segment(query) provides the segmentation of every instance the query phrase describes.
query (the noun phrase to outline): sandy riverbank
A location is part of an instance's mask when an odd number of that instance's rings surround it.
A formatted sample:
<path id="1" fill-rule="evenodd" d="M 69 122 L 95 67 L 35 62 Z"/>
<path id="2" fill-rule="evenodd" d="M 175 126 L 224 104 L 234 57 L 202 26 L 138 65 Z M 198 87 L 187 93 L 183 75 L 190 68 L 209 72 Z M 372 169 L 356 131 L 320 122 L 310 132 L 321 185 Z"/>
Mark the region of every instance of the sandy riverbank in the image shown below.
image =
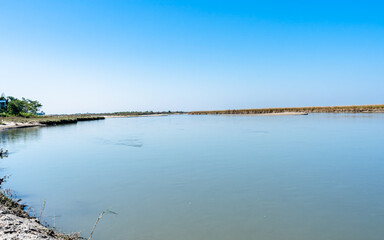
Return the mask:
<path id="1" fill-rule="evenodd" d="M 37 127 L 50 126 L 66 124 L 73 124 L 82 121 L 87 121 L 102 120 L 106 118 L 102 116 L 79 115 L 64 115 L 62 116 L 52 116 L 36 117 L 30 118 L 16 117 L 12 117 L 0 118 L 0 130 L 18 128 Z"/>
<path id="2" fill-rule="evenodd" d="M 0 130 L 10 129 L 19 128 L 36 127 L 41 127 L 46 125 L 44 124 L 43 124 L 35 122 L 22 123 L 12 122 L 3 122 L 0 126 Z"/>

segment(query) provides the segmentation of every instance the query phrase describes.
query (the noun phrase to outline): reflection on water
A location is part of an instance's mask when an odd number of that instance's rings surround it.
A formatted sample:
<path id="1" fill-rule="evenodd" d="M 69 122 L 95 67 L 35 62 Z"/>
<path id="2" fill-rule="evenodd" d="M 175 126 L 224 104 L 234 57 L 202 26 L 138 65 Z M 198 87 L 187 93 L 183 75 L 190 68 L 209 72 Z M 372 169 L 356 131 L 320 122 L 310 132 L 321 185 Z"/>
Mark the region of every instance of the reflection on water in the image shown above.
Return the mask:
<path id="1" fill-rule="evenodd" d="M 0 133 L 0 146 L 6 146 L 8 142 L 11 144 L 15 143 L 19 141 L 27 142 L 28 141 L 33 141 L 37 140 L 40 136 L 40 127 L 32 127 L 30 128 L 23 128 L 17 129 L 1 130 Z"/>
<path id="2" fill-rule="evenodd" d="M 46 199 L 43 220 L 53 224 L 53 215 L 57 227 L 67 232 L 80 231 L 87 237 L 100 212 L 107 209 L 117 212 L 118 216 L 104 216 L 93 235 L 95 240 L 107 239 L 116 240 L 134 239 L 169 240 L 231 240 L 235 239 L 286 240 L 359 240 L 363 239 L 382 240 L 384 235 L 384 147 L 384 114 L 311 114 L 307 116 L 171 116 L 159 118 L 126 118 L 80 123 L 75 125 L 33 129 L 16 129 L 1 133 L 1 141 L 12 153 L 9 158 L 0 161 L 0 166 L 5 175 L 12 175 L 7 187 L 23 194 L 23 200 L 38 212 Z"/>

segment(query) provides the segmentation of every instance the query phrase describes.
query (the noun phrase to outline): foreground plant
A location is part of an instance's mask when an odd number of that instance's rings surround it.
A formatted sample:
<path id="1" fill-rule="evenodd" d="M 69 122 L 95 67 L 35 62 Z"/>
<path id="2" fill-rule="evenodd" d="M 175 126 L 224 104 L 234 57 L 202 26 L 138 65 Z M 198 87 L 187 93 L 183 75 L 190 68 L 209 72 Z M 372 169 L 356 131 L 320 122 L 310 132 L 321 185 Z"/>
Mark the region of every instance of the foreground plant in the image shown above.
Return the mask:
<path id="1" fill-rule="evenodd" d="M 89 237 L 88 240 L 91 240 L 92 237 L 95 229 L 97 225 L 101 219 L 104 215 L 105 214 L 110 214 L 117 215 L 117 213 L 109 210 L 106 210 L 102 211 L 97 219 L 95 224 L 94 225 Z"/>

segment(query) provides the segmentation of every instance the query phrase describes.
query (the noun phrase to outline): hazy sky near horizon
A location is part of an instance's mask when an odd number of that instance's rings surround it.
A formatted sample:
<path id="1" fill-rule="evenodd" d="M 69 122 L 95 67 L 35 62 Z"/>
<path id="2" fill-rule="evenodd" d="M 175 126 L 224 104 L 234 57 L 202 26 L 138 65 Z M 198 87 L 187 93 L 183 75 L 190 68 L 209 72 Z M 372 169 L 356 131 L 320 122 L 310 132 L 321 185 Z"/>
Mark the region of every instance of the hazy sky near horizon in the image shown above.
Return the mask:
<path id="1" fill-rule="evenodd" d="M 94 0 L 40 1 L 0 0 L 0 92 L 13 96 L 41 100 L 47 113 L 106 112 L 140 110 L 202 110 L 293 106 L 375 104 L 384 103 L 384 3 L 380 1 L 219 1 L 212 0 L 178 1 L 104 1 Z"/>

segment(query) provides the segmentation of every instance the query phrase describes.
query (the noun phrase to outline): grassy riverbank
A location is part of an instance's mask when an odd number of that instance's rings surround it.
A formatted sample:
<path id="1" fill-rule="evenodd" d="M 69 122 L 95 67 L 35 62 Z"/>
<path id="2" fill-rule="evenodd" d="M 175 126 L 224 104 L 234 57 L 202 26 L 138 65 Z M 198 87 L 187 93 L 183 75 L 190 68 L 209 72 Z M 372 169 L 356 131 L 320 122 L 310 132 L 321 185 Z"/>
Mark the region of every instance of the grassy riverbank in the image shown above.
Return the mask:
<path id="1" fill-rule="evenodd" d="M 45 125 L 56 125 L 70 123 L 76 123 L 80 121 L 102 120 L 106 118 L 104 116 L 92 115 L 63 115 L 61 116 L 49 116 L 39 117 L 38 122 Z"/>
<path id="2" fill-rule="evenodd" d="M 340 106 L 318 107 L 304 107 L 282 108 L 272 108 L 250 109 L 227 110 L 207 111 L 192 111 L 187 114 L 194 115 L 221 114 L 267 114 L 290 113 L 376 113 L 381 112 L 379 113 L 384 113 L 384 104 L 380 105 L 369 105 L 347 106 Z"/>

